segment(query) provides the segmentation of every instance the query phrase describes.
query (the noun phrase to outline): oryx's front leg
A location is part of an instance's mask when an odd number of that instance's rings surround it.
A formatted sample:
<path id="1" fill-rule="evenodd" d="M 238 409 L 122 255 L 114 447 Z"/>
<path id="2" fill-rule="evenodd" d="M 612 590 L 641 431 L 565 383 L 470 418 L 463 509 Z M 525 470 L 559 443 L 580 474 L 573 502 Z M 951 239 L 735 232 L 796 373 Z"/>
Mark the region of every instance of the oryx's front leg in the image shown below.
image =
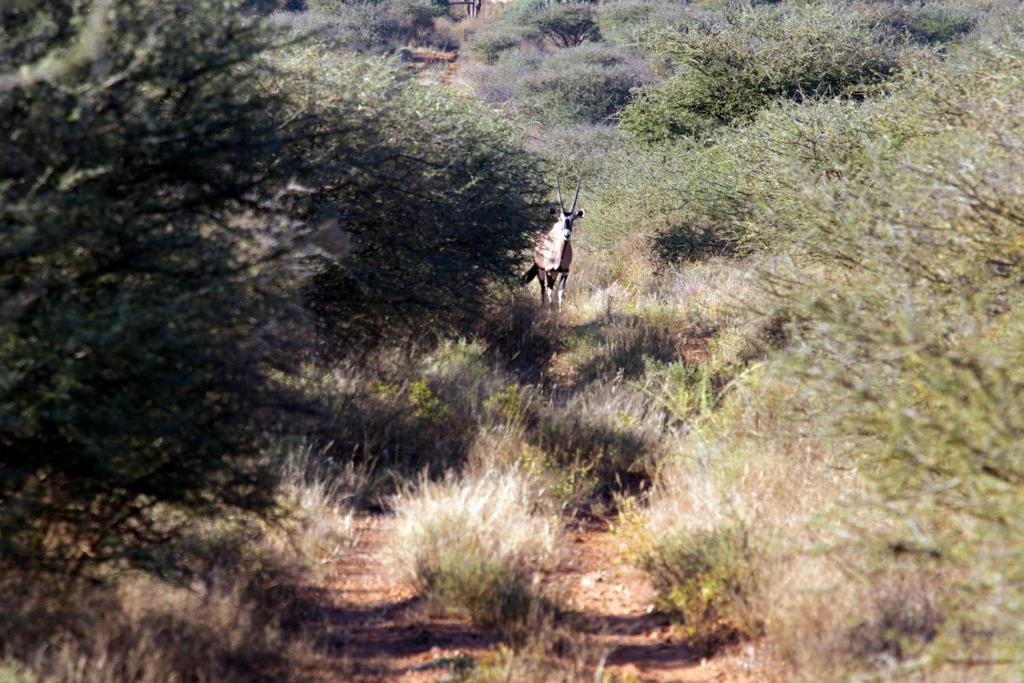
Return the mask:
<path id="1" fill-rule="evenodd" d="M 539 270 L 538 275 L 538 280 L 541 292 L 541 303 L 543 307 L 547 302 L 547 282 L 548 274 L 543 270 Z"/>
<path id="2" fill-rule="evenodd" d="M 563 272 L 559 274 L 559 278 L 557 296 L 559 312 L 561 312 L 562 308 L 563 301 L 566 281 L 568 276 L 568 272 Z"/>

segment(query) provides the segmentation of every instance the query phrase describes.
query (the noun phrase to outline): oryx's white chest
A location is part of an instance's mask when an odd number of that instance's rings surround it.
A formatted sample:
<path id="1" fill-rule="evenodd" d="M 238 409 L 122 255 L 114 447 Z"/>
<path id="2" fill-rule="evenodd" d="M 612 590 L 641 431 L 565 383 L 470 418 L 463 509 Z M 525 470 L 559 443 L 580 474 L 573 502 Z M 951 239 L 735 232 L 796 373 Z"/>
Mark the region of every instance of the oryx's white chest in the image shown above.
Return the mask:
<path id="1" fill-rule="evenodd" d="M 539 240 L 534 250 L 534 258 L 537 265 L 542 271 L 568 271 L 572 261 L 572 248 L 567 235 L 564 223 L 560 220 L 554 224 L 550 231 Z M 571 226 L 568 231 L 571 235 Z"/>

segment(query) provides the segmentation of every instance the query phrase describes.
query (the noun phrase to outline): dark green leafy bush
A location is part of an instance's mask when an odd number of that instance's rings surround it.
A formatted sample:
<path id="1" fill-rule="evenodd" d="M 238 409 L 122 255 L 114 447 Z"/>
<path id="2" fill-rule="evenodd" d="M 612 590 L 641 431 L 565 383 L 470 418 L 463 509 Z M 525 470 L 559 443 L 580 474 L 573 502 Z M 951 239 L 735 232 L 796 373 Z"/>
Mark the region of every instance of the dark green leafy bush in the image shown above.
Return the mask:
<path id="1" fill-rule="evenodd" d="M 3 11 L 0 33 L 0 236 L 0 554 L 5 560 L 74 572 L 87 563 L 118 559 L 145 562 L 144 548 L 164 537 L 145 513 L 159 504 L 207 514 L 224 505 L 266 510 L 274 493 L 258 449 L 274 423 L 265 406 L 280 402 L 264 372 L 269 366 L 287 367 L 279 326 L 267 322 L 288 291 L 288 279 L 273 266 L 288 243 L 271 214 L 261 211 L 259 201 L 286 180 L 286 166 L 275 158 L 282 142 L 274 116 L 283 103 L 259 86 L 266 74 L 256 57 L 271 44 L 260 24 L 247 22 L 232 3 L 127 1 L 80 10 L 78 3 L 63 2 Z"/>
<path id="2" fill-rule="evenodd" d="M 436 337 L 453 330 L 467 331 L 476 324 L 501 283 L 511 283 L 522 268 L 521 252 L 531 239 L 531 227 L 540 223 L 540 180 L 535 159 L 524 151 L 515 131 L 475 102 L 450 98 L 443 90 L 422 86 L 406 71 L 372 59 L 360 60 L 316 47 L 292 52 L 279 65 L 289 75 L 278 83 L 297 114 L 305 112 L 312 122 L 304 138 L 295 141 L 295 152 L 307 163 L 310 192 L 298 203 L 304 217 L 323 228 L 328 249 L 307 261 L 314 274 L 304 290 L 307 303 L 316 314 L 325 340 L 335 340 L 339 351 L 356 339 L 362 342 Z"/>
<path id="3" fill-rule="evenodd" d="M 69 571 L 102 560 L 148 561 L 147 550 L 165 537 L 150 511 L 216 514 L 227 505 L 267 512 L 275 496 L 272 465 L 262 453 L 269 437 L 286 426 L 281 411 L 296 404 L 281 385 L 312 345 L 314 316 L 329 350 L 368 340 L 395 339 L 475 326 L 499 283 L 514 281 L 539 202 L 534 162 L 512 131 L 475 106 L 420 87 L 397 66 L 309 47 L 266 55 L 274 43 L 264 24 L 246 17 L 229 1 L 168 4 L 134 0 L 79 13 L 71 2 L 35 9 L 4 10 L 0 41 L 0 150 L 6 161 L 0 179 L 0 522 L 2 559 Z M 309 427 L 289 419 L 289 431 Z"/>

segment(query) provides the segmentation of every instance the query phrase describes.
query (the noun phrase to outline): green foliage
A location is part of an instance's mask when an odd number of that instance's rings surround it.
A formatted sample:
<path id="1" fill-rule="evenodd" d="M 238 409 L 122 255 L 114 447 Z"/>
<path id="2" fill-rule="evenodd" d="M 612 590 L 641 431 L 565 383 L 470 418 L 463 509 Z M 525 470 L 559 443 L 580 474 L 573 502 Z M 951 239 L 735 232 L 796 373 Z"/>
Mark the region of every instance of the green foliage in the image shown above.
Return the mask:
<path id="1" fill-rule="evenodd" d="M 949 42 L 969 32 L 976 26 L 979 12 L 975 9 L 966 7 L 951 7 L 941 3 L 934 2 L 899 9 L 886 18 L 886 22 L 895 30 L 906 33 L 915 40 L 928 44 L 940 44 Z"/>
<path id="2" fill-rule="evenodd" d="M 597 40 L 600 36 L 597 24 L 597 13 L 589 3 L 554 3 L 545 9 L 537 12 L 531 19 L 531 23 L 543 36 L 561 48 L 568 48 L 580 45 L 587 40 Z"/>
<path id="3" fill-rule="evenodd" d="M 362 51 L 378 51 L 392 48 L 399 39 L 401 28 L 398 17 L 388 11 L 388 4 L 370 0 L 332 4 L 330 11 L 290 12 L 277 12 L 269 20 L 276 26 L 298 36 L 315 35 L 317 40 L 337 48 Z"/>
<path id="4" fill-rule="evenodd" d="M 299 299 L 314 313 L 327 352 L 357 342 L 474 327 L 499 283 L 514 281 L 536 214 L 535 164 L 512 131 L 476 106 L 419 86 L 395 65 L 346 58 L 317 47 L 295 48 L 272 57 L 264 53 L 274 45 L 264 24 L 244 16 L 228 1 L 174 6 L 139 0 L 80 12 L 70 3 L 7 12 L 0 37 L 0 128 L 4 159 L 0 207 L 0 443 L 4 469 L 1 517 L 4 559 L 68 570 L 107 560 L 148 561 L 146 549 L 166 535 L 148 512 L 158 505 L 209 515 L 228 505 L 268 511 L 274 504 L 273 472 L 261 451 L 292 399 L 279 388 L 313 338 Z M 439 406 L 413 387 L 419 422 L 437 421 Z"/>
<path id="5" fill-rule="evenodd" d="M 704 29 L 696 27 L 664 32 L 655 39 L 655 48 L 675 60 L 679 70 L 674 77 L 641 90 L 633 103 L 622 114 L 621 126 L 638 140 L 651 143 L 682 136 L 698 136 L 738 119 L 747 119 L 779 97 L 800 101 L 810 98 L 863 94 L 867 88 L 893 74 L 898 64 L 898 51 L 895 43 L 862 26 L 843 9 L 821 5 L 754 8 L 723 13 L 721 21 Z"/>
<path id="6" fill-rule="evenodd" d="M 652 33 L 672 27 L 686 25 L 698 21 L 705 14 L 694 9 L 692 5 L 672 2 L 653 2 L 649 0 L 620 0 L 619 2 L 607 3 L 600 7 L 598 18 L 598 24 L 601 36 L 606 40 L 624 47 L 638 47 L 643 45 Z"/>
<path id="7" fill-rule="evenodd" d="M 504 54 L 540 38 L 540 34 L 532 27 L 499 20 L 473 35 L 468 43 L 468 53 L 484 62 L 493 64 Z"/>
<path id="8" fill-rule="evenodd" d="M 308 12 L 278 12 L 270 18 L 278 26 L 285 27 L 301 36 L 313 35 L 320 41 L 344 49 L 379 53 L 392 51 L 403 44 L 432 45 L 445 48 L 450 47 L 450 38 L 437 29 L 437 20 L 449 15 L 448 5 L 432 0 L 321 0 L 310 4 Z"/>
<path id="9" fill-rule="evenodd" d="M 529 116 L 550 124 L 599 123 L 613 116 L 628 101 L 631 90 L 644 82 L 645 76 L 642 63 L 619 50 L 601 45 L 592 44 L 559 51 L 539 64 L 535 70 L 522 74 L 515 91 L 517 99 Z"/>
<path id="10" fill-rule="evenodd" d="M 503 53 L 509 52 L 539 41 L 542 37 L 532 22 L 532 17 L 544 7 L 544 0 L 517 0 L 507 4 L 498 16 L 467 36 L 467 47 L 470 55 L 487 63 L 495 63 Z"/>
<path id="11" fill-rule="evenodd" d="M 531 226 L 539 224 L 539 176 L 534 158 L 524 152 L 515 131 L 478 104 L 449 97 L 444 91 L 418 85 L 407 71 L 372 60 L 358 60 L 317 47 L 293 51 L 278 62 L 287 76 L 278 86 L 291 98 L 294 113 L 305 112 L 315 121 L 295 149 L 309 166 L 308 184 L 319 189 L 299 204 L 304 216 L 323 228 L 324 252 L 309 259 L 314 274 L 304 293 L 320 324 L 324 341 L 339 340 L 339 350 L 353 340 L 368 342 L 426 334 L 436 338 L 451 330 L 472 330 L 495 293 L 495 284 L 512 282 L 521 269 L 521 253 L 531 237 Z"/>
<path id="12" fill-rule="evenodd" d="M 16 662 L 6 661 L 0 664 L 0 683 L 41 683 L 41 679 L 36 675 Z"/>
<path id="13" fill-rule="evenodd" d="M 273 419 L 260 411 L 276 393 L 262 370 L 271 363 L 286 367 L 280 335 L 263 325 L 288 283 L 273 266 L 286 242 L 256 206 L 286 170 L 275 158 L 280 139 L 273 116 L 281 102 L 258 85 L 266 74 L 255 57 L 271 45 L 260 24 L 246 21 L 232 4 L 220 1 L 164 3 L 136 0 L 79 9 L 79 3 L 59 2 L 5 13 L 0 38 L 0 144 L 5 161 L 0 178 L 0 457 L 4 474 L 0 483 L 0 531 L 3 559 L 73 571 L 88 563 L 123 558 L 145 562 L 144 549 L 163 535 L 147 521 L 146 511 L 161 503 L 206 514 L 225 504 L 265 510 L 273 494 L 258 454 L 264 428 L 273 428 Z"/>
<path id="14" fill-rule="evenodd" d="M 659 593 L 660 607 L 680 618 L 687 637 L 704 640 L 707 645 L 713 646 L 737 636 L 756 636 L 762 627 L 749 614 L 749 599 L 757 590 L 756 554 L 751 544 L 749 532 L 742 524 L 689 533 L 679 533 L 659 540 L 640 559 L 641 565 L 650 575 Z"/>
<path id="15" fill-rule="evenodd" d="M 631 90 L 650 79 L 646 67 L 640 59 L 611 46 L 599 44 L 587 44 L 546 55 L 538 52 L 504 56 L 495 67 L 478 78 L 478 91 L 484 99 L 493 102 L 509 102 L 517 106 L 522 115 L 549 125 L 566 125 L 603 122 L 615 116 L 617 111 L 628 101 Z"/>
<path id="16" fill-rule="evenodd" d="M 907 80 L 871 127 L 861 124 L 861 139 L 850 142 L 869 158 L 838 191 L 809 193 L 803 206 L 810 216 L 801 233 L 801 246 L 835 267 L 830 278 L 795 284 L 792 273 L 779 273 L 766 279 L 785 306 L 796 312 L 800 355 L 809 387 L 829 399 L 829 423 L 848 439 L 856 435 L 863 474 L 873 482 L 876 501 L 892 524 L 882 529 L 864 527 L 855 517 L 846 521 L 868 543 L 942 567 L 963 577 L 955 596 L 946 599 L 947 619 L 927 657 L 934 663 L 966 656 L 999 659 L 1020 665 L 1020 570 L 1023 548 L 1020 452 L 1024 444 L 1024 425 L 1016 408 L 1024 397 L 1021 268 L 1024 258 L 1020 151 L 1024 133 L 1015 111 L 1023 93 L 1019 37 L 1002 46 L 968 54 L 958 62 L 932 65 Z M 985 645 L 971 635 L 986 628 Z"/>

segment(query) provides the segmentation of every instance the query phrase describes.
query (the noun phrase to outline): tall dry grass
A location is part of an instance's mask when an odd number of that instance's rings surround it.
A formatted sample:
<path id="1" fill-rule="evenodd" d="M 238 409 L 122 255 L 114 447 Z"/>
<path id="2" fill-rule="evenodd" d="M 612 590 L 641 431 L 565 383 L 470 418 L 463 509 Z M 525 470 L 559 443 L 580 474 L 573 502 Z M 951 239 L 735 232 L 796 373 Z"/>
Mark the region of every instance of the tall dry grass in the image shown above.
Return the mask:
<path id="1" fill-rule="evenodd" d="M 539 485 L 521 470 L 496 471 L 492 469 L 460 480 L 436 482 L 423 481 L 416 491 L 400 496 L 394 503 L 397 521 L 386 552 L 388 559 L 401 578 L 413 586 L 426 601 L 438 608 L 466 613 L 477 625 L 496 630 L 512 638 L 523 636 L 546 608 L 547 597 L 540 584 L 541 572 L 552 569 L 559 557 L 561 521 L 549 510 Z"/>
<path id="2" fill-rule="evenodd" d="M 178 540 L 163 550 L 163 568 L 156 574 L 114 569 L 99 583 L 70 582 L 7 571 L 0 583 L 0 598 L 7 607 L 0 616 L 0 679 L 70 683 L 135 683 L 305 680 L 317 654 L 317 642 L 324 636 L 330 602 L 313 588 L 320 568 L 342 556 L 354 543 L 352 516 L 347 504 L 359 477 L 354 473 L 327 470 L 312 450 L 303 447 L 284 457 L 278 519 L 272 522 L 242 516 L 210 522 L 166 521 L 180 526 Z"/>

